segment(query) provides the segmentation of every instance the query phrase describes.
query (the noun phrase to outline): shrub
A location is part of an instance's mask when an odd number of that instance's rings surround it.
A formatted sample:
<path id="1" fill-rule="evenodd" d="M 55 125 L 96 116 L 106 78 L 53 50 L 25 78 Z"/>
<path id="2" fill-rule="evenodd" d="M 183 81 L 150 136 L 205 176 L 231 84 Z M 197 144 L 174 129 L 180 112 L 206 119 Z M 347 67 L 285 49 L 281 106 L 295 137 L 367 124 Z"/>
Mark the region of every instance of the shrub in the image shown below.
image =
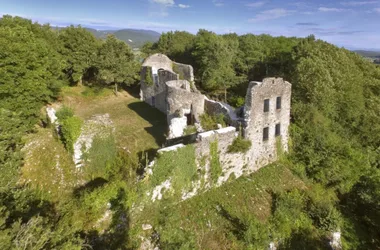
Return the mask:
<path id="1" fill-rule="evenodd" d="M 195 126 L 187 126 L 184 130 L 184 135 L 190 135 L 198 132 L 197 131 L 197 130 Z"/>
<path id="2" fill-rule="evenodd" d="M 152 69 L 149 67 L 146 68 L 145 77 L 145 83 L 149 86 L 153 86 L 153 85 L 154 81 L 153 83 L 152 73 Z"/>
<path id="3" fill-rule="evenodd" d="M 243 138 L 239 135 L 238 137 L 234 139 L 233 143 L 230 146 L 229 144 L 228 151 L 230 153 L 245 153 L 250 149 L 252 145 L 251 141 Z"/>
<path id="4" fill-rule="evenodd" d="M 223 114 L 216 115 L 212 115 L 204 114 L 200 117 L 202 128 L 207 131 L 212 130 L 218 129 L 218 124 L 222 125 L 222 127 L 224 127 L 226 126 L 225 117 Z"/>
<path id="5" fill-rule="evenodd" d="M 230 105 L 234 106 L 235 107 L 243 107 L 241 106 L 245 105 L 245 99 L 246 98 L 237 96 L 234 96 L 230 97 L 228 101 Z"/>
<path id="6" fill-rule="evenodd" d="M 81 133 L 81 129 L 83 122 L 79 117 L 73 117 L 75 116 L 64 119 L 66 120 L 61 121 L 61 139 L 64 144 L 66 148 L 69 152 L 73 152 L 74 148 L 73 147 L 75 142 L 79 137 Z"/>
<path id="7" fill-rule="evenodd" d="M 180 148 L 175 151 L 167 152 L 161 154 L 157 157 L 155 165 L 153 170 L 153 174 L 151 178 L 151 183 L 153 187 L 158 185 L 170 178 L 171 178 L 172 186 L 176 193 L 180 193 L 184 189 L 188 188 L 191 184 L 192 181 L 196 179 L 197 175 L 197 170 L 195 154 L 195 149 L 193 145 L 187 145 L 186 147 Z"/>
<path id="8" fill-rule="evenodd" d="M 59 109 L 56 113 L 56 115 L 60 122 L 61 121 L 62 121 L 70 117 L 73 117 L 74 116 L 74 112 L 72 108 L 65 106 L 63 106 L 63 107 Z"/>

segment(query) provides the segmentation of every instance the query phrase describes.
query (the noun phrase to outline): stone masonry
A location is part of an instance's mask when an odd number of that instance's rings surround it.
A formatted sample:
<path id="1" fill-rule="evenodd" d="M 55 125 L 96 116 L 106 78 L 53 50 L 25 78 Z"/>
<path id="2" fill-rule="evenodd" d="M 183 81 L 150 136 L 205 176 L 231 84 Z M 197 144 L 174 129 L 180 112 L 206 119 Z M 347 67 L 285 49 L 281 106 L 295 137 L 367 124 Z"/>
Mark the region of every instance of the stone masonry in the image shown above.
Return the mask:
<path id="1" fill-rule="evenodd" d="M 190 124 L 198 124 L 198 133 L 195 147 L 198 160 L 209 155 L 210 146 L 212 142 L 218 141 L 218 147 L 223 173 L 218 182 L 222 183 L 227 180 L 232 173 L 237 177 L 245 173 L 250 173 L 276 160 L 278 156 L 279 150 L 287 152 L 288 148 L 290 115 L 291 84 L 281 78 L 266 78 L 261 82 L 250 82 L 247 92 L 245 106 L 235 109 L 227 104 L 209 99 L 198 91 L 193 84 L 193 68 L 189 65 L 179 64 L 171 61 L 166 55 L 156 54 L 147 58 L 143 65 L 141 76 L 141 99 L 166 114 L 168 122 L 168 139 L 183 137 L 184 129 Z M 212 115 L 222 114 L 230 127 L 212 131 L 203 132 L 200 126 L 200 116 L 205 113 Z M 252 145 L 247 153 L 229 153 L 228 148 L 240 132 L 244 139 L 250 140 Z M 146 81 L 147 73 L 152 73 L 153 84 L 148 85 Z"/>

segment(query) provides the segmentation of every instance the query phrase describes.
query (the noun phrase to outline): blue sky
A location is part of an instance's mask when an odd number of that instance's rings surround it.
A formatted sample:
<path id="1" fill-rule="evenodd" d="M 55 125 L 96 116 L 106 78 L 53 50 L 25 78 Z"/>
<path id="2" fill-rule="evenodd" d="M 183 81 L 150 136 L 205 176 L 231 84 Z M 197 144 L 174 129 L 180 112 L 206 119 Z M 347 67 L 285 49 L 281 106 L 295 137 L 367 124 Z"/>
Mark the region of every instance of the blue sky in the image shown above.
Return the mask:
<path id="1" fill-rule="evenodd" d="M 61 26 L 72 24 L 80 24 L 84 26 L 100 29 L 138 28 L 155 30 L 161 32 L 172 30 L 184 30 L 195 33 L 201 28 L 220 33 L 235 32 L 239 34 L 249 33 L 258 34 L 264 33 L 273 35 L 296 36 L 302 37 L 312 34 L 321 39 L 351 49 L 375 49 L 380 50 L 380 0 L 344 0 L 340 1 L 328 0 L 303 1 L 299 0 L 106 0 L 8 0 L 0 0 L 0 14 L 16 15 L 28 18 L 44 23 Z"/>

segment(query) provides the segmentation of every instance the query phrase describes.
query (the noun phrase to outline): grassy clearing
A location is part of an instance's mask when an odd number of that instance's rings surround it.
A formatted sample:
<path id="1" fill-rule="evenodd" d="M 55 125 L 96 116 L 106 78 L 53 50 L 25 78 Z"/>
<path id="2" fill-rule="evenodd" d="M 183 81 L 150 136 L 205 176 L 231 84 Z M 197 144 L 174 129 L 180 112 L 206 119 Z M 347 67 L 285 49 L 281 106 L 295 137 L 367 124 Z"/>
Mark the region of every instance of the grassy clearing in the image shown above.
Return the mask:
<path id="1" fill-rule="evenodd" d="M 265 223 L 271 215 L 272 207 L 272 194 L 296 188 L 305 189 L 305 184 L 297 177 L 292 174 L 289 169 L 282 165 L 277 164 L 273 164 L 262 169 L 248 177 L 243 177 L 190 199 L 179 203 L 174 200 L 165 200 L 146 206 L 141 213 L 136 214 L 132 222 L 134 228 L 131 232 L 137 232 L 143 223 L 150 223 L 160 232 L 161 236 L 162 242 L 178 242 L 177 246 L 183 246 L 184 242 L 192 242 L 190 246 L 201 249 L 219 249 L 223 246 L 227 249 L 241 249 L 242 246 L 234 232 L 238 230 L 239 222 L 244 222 L 253 217 L 260 222 Z"/>
<path id="2" fill-rule="evenodd" d="M 28 183 L 33 188 L 40 190 L 51 199 L 55 200 L 66 194 L 69 194 L 77 183 L 80 176 L 76 173 L 74 164 L 71 156 L 64 147 L 62 143 L 53 135 L 53 131 L 50 127 L 45 129 L 41 128 L 36 133 L 29 135 L 26 139 L 27 143 L 23 151 L 26 153 L 25 158 L 25 164 L 21 170 L 22 175 L 20 181 L 22 183 Z"/>
<path id="3" fill-rule="evenodd" d="M 62 95 L 63 97 L 63 104 L 74 109 L 76 115 L 85 120 L 94 115 L 108 113 L 116 128 L 116 137 L 118 145 L 125 148 L 133 153 L 160 148 L 164 142 L 166 130 L 167 129 L 166 118 L 161 112 L 136 98 L 125 91 L 121 91 L 116 97 L 110 89 L 104 89 L 95 96 L 86 96 L 82 94 L 89 90 L 87 87 L 79 86 L 75 87 L 64 88 Z"/>
<path id="4" fill-rule="evenodd" d="M 122 91 L 116 97 L 110 89 L 101 89 L 96 91 L 87 87 L 81 86 L 76 87 L 65 87 L 62 91 L 61 105 L 74 109 L 75 115 L 85 120 L 89 119 L 94 115 L 104 114 L 108 113 L 115 127 L 115 131 L 114 135 L 117 145 L 134 154 L 141 152 L 159 148 L 164 140 L 164 134 L 166 130 L 166 121 L 165 117 L 162 113 L 146 104 L 124 91 Z M 57 198 L 61 193 L 70 193 L 75 185 L 81 184 L 84 180 L 76 170 L 71 156 L 67 151 L 59 140 L 53 136 L 53 132 L 51 128 L 40 128 L 37 133 L 29 135 L 25 140 L 27 145 L 23 151 L 27 153 L 25 161 L 25 165 L 22 169 L 22 174 L 21 183 L 28 183 L 31 187 L 40 189 L 46 195 L 52 196 L 53 199 Z"/>

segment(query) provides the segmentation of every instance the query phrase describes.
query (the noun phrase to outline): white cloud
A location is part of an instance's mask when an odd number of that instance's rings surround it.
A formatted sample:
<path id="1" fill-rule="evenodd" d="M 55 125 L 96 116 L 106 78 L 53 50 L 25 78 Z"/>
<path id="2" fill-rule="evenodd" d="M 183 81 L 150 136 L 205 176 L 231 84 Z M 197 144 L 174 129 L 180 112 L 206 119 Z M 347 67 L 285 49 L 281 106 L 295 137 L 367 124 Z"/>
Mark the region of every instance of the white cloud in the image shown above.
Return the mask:
<path id="1" fill-rule="evenodd" d="M 151 0 L 155 3 L 160 4 L 167 6 L 171 6 L 175 5 L 175 4 L 174 0 Z"/>
<path id="2" fill-rule="evenodd" d="M 178 7 L 183 9 L 186 8 L 190 8 L 190 5 L 180 4 L 178 4 Z"/>
<path id="3" fill-rule="evenodd" d="M 284 8 L 278 8 L 274 9 L 263 11 L 257 14 L 255 17 L 248 20 L 250 22 L 256 22 L 269 20 L 276 19 L 283 17 L 288 16 L 295 12 L 295 11 L 283 9 Z"/>
<path id="4" fill-rule="evenodd" d="M 245 6 L 252 8 L 258 8 L 266 4 L 268 2 L 264 1 L 257 1 L 259 2 L 254 2 L 245 4 Z"/>
<path id="5" fill-rule="evenodd" d="M 365 5 L 376 4 L 380 2 L 378 1 L 350 1 L 348 2 L 341 2 L 342 5 L 349 6 L 361 6 Z"/>
<path id="6" fill-rule="evenodd" d="M 333 8 L 323 7 L 318 8 L 319 11 L 324 12 L 342 12 L 347 11 L 347 9 Z"/>
<path id="7" fill-rule="evenodd" d="M 224 6 L 225 5 L 223 0 L 214 0 L 212 1 L 215 6 L 220 7 Z"/>

